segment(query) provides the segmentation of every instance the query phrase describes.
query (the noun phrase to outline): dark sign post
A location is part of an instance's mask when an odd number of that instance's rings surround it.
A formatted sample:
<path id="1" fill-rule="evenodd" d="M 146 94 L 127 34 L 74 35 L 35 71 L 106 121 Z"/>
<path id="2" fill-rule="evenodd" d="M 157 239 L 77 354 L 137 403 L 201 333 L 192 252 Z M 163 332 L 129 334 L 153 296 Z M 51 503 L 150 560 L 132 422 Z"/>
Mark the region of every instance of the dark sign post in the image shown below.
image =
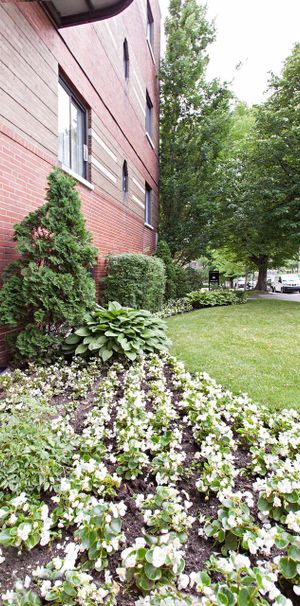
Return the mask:
<path id="1" fill-rule="evenodd" d="M 220 287 L 219 286 L 219 271 L 209 271 L 209 290 Z"/>

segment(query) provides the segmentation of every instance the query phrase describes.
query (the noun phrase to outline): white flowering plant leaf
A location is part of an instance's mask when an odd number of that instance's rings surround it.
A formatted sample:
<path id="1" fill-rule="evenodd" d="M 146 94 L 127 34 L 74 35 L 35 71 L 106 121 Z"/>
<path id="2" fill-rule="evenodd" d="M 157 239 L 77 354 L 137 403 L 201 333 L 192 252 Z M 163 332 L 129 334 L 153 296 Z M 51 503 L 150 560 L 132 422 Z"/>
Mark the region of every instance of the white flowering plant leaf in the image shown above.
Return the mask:
<path id="1" fill-rule="evenodd" d="M 154 534 L 159 534 L 172 531 L 175 532 L 182 543 L 186 541 L 188 536 L 187 531 L 195 521 L 194 517 L 188 515 L 188 510 L 192 505 L 188 498 L 188 495 L 181 494 L 177 489 L 170 486 L 158 486 L 154 495 L 149 496 L 145 500 L 137 498 L 136 502 L 143 514 L 144 521 L 147 526 L 147 532 Z"/>
<path id="2" fill-rule="evenodd" d="M 125 515 L 126 509 L 124 503 L 115 504 L 103 502 L 85 513 L 84 520 L 75 534 L 76 539 L 80 541 L 81 548 L 86 552 L 86 559 L 85 568 L 89 570 L 94 568 L 98 571 L 104 570 L 108 564 L 108 557 L 119 549 L 121 544 L 125 542 L 125 537 L 121 530 L 122 528 L 122 522 L 121 517 Z"/>
<path id="3" fill-rule="evenodd" d="M 175 533 L 170 533 L 155 537 L 149 534 L 144 537 L 139 537 L 132 546 L 125 549 L 122 553 L 122 563 L 118 571 L 120 578 L 126 581 L 129 586 L 135 586 L 144 593 L 148 593 L 156 587 L 162 585 L 167 585 L 174 579 L 183 572 L 185 565 L 180 541 Z"/>
<path id="4" fill-rule="evenodd" d="M 9 500 L 0 510 L 0 544 L 6 547 L 11 546 L 17 547 L 20 551 L 23 548 L 30 550 L 39 544 L 43 546 L 54 540 L 59 535 L 59 531 L 54 530 L 54 521 L 51 515 L 49 515 L 49 509 L 47 505 L 42 502 L 37 504 L 29 502 L 25 493 L 21 493 L 19 496 Z"/>

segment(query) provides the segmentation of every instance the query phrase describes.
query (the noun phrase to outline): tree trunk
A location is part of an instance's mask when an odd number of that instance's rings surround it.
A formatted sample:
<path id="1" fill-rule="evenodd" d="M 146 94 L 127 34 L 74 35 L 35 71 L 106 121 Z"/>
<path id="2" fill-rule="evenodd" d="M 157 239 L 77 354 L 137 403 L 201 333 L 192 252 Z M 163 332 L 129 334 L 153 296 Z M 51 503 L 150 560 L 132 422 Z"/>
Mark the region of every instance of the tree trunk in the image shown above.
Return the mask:
<path id="1" fill-rule="evenodd" d="M 257 257 L 253 260 L 257 266 L 259 271 L 258 276 L 256 287 L 256 290 L 265 291 L 267 290 L 267 268 L 268 258 L 264 256 L 259 256 L 261 257 Z"/>

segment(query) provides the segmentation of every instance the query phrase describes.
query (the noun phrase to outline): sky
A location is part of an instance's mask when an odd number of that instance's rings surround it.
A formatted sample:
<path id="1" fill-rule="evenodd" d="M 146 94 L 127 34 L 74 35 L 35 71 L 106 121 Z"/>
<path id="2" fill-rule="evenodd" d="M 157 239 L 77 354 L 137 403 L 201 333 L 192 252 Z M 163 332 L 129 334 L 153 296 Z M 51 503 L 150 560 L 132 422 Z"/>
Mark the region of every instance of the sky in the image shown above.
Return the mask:
<path id="1" fill-rule="evenodd" d="M 217 77 L 231 83 L 231 88 L 237 97 L 248 104 L 259 103 L 264 100 L 270 71 L 279 74 L 282 68 L 284 59 L 289 55 L 295 42 L 300 41 L 300 0 L 207 0 L 207 13 L 210 20 L 214 19 L 216 28 L 216 41 L 209 48 L 210 61 L 207 73 L 209 78 Z M 162 20 L 167 16 L 169 0 L 159 0 L 162 12 Z M 163 35 L 162 50 L 165 44 Z M 241 64 L 237 71 L 237 64 Z"/>

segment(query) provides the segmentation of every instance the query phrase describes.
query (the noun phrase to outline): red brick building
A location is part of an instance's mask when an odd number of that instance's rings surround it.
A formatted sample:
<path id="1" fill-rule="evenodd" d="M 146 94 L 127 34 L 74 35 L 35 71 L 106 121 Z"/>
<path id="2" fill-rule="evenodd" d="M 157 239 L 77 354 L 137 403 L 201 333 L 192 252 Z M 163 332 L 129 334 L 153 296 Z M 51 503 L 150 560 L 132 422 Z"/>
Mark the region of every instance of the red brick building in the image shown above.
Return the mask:
<path id="1" fill-rule="evenodd" d="M 59 165 L 76 177 L 87 225 L 99 250 L 99 262 L 96 273 L 97 284 L 103 271 L 105 254 L 128 251 L 149 253 L 155 248 L 157 221 L 159 88 L 158 76 L 160 45 L 160 14 L 158 0 L 135 0 L 122 12 L 111 19 L 59 29 L 45 12 L 41 2 L 6 2 L 0 1 L 0 273 L 14 257 L 13 225 L 44 202 L 46 179 L 53 165 Z M 0 344 L 0 365 L 5 363 L 6 355 L 2 329 Z"/>

